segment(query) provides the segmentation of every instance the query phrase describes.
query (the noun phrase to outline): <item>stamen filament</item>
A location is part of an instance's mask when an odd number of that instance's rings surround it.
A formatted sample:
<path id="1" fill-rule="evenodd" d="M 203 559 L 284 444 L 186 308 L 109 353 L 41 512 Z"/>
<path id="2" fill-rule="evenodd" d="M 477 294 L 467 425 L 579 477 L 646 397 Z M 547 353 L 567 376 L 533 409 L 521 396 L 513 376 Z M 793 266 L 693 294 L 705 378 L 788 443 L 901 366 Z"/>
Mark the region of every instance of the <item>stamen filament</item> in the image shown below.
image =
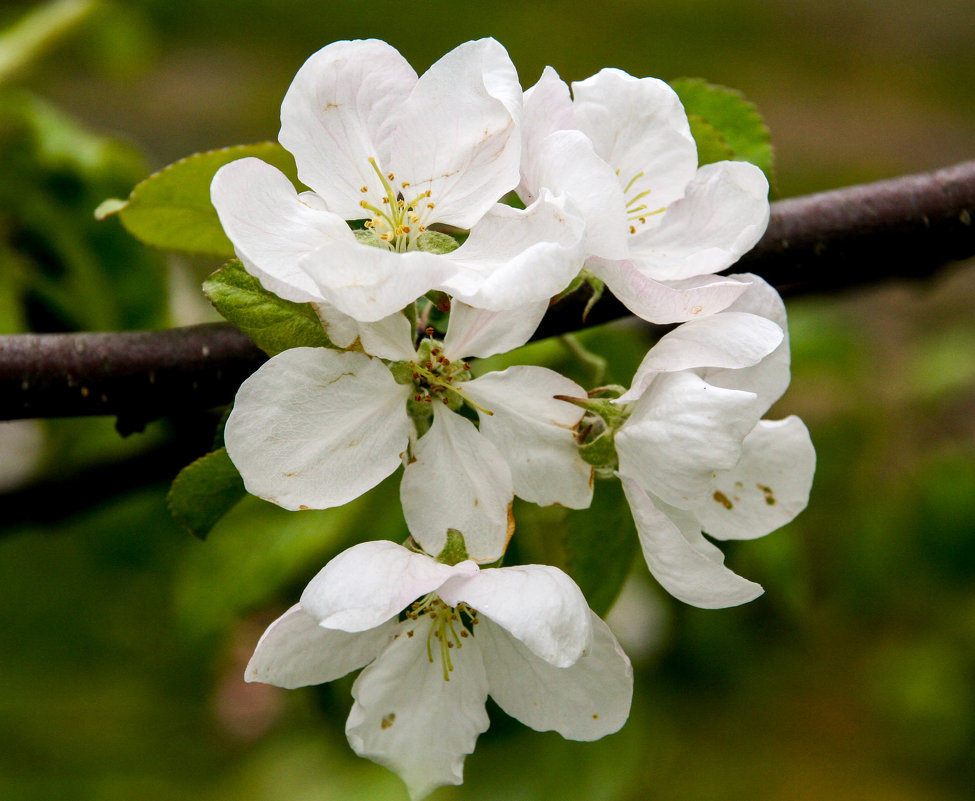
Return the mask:
<path id="1" fill-rule="evenodd" d="M 644 171 L 640 171 L 631 179 L 627 185 L 624 190 L 624 195 L 633 187 L 634 183 L 645 175 Z M 619 172 L 617 169 L 617 175 Z"/>

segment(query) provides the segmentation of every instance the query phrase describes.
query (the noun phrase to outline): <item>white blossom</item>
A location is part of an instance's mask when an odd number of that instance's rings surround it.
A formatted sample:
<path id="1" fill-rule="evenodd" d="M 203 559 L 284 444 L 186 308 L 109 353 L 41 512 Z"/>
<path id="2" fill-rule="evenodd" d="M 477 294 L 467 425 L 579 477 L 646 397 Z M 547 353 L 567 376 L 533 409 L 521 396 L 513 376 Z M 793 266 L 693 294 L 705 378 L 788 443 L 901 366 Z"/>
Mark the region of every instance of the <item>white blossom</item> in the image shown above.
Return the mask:
<path id="1" fill-rule="evenodd" d="M 721 551 L 703 536 L 703 532 L 718 540 L 759 538 L 793 519 L 807 504 L 815 465 L 815 453 L 805 426 L 796 416 L 773 422 L 760 419 L 789 383 L 789 355 L 784 306 L 776 292 L 757 276 L 746 276 L 748 291 L 726 311 L 683 324 L 657 342 L 642 362 L 629 389 L 617 401 L 626 418 L 614 435 L 618 474 L 631 508 L 645 559 L 652 574 L 670 594 L 695 606 L 710 608 L 738 605 L 759 596 L 762 588 L 725 568 Z"/>
<path id="2" fill-rule="evenodd" d="M 522 93 L 514 67 L 502 46 L 490 38 L 457 46 L 419 78 L 395 48 L 376 40 L 335 42 L 312 55 L 300 69 L 282 103 L 280 142 L 295 158 L 299 179 L 311 189 L 300 194 L 277 168 L 253 158 L 234 161 L 218 170 L 211 187 L 212 202 L 241 262 L 269 290 L 288 300 L 330 305 L 359 321 L 374 322 L 402 309 L 432 289 L 440 289 L 481 308 L 502 310 L 551 297 L 565 287 L 578 270 L 583 223 L 564 212 L 563 201 L 544 191 L 528 209 L 516 210 L 498 201 L 518 183 L 521 136 Z M 461 247 L 436 227 L 470 232 Z"/>
<path id="3" fill-rule="evenodd" d="M 511 312 L 486 312 L 455 302 L 444 342 L 429 340 L 414 349 L 409 321 L 400 313 L 376 324 L 342 323 L 344 337 L 354 336 L 368 353 L 297 347 L 277 354 L 242 384 L 225 429 L 226 448 L 251 493 L 289 509 L 337 507 L 359 496 L 406 463 L 400 491 L 405 517 L 414 537 L 428 553 L 439 554 L 450 529 L 464 531 L 470 557 L 482 563 L 499 559 L 510 535 L 509 507 L 515 494 L 531 502 L 585 508 L 592 500 L 592 470 L 578 455 L 574 436 L 582 410 L 553 396 L 583 394 L 581 387 L 545 367 L 519 366 L 471 379 L 466 356 L 484 357 L 524 343 L 544 312 L 545 303 Z M 464 406 L 478 415 L 479 425 L 459 413 Z"/>
<path id="4" fill-rule="evenodd" d="M 620 729 L 628 716 L 632 694 L 632 667 L 609 629 L 589 608 L 579 588 L 561 570 L 544 565 L 481 569 L 471 560 L 449 566 L 390 542 L 378 541 L 355 545 L 328 563 L 309 584 L 298 603 L 266 629 L 245 672 L 246 679 L 291 688 L 327 682 L 366 665 L 352 687 L 354 703 L 345 728 L 352 749 L 400 774 L 415 800 L 441 785 L 462 783 L 464 759 L 489 723 L 484 704 L 489 693 L 504 711 L 538 731 L 555 730 L 568 739 L 594 740 Z"/>
<path id="5" fill-rule="evenodd" d="M 547 190 L 568 198 L 570 208 L 586 220 L 585 269 L 604 282 L 634 314 L 656 323 L 680 322 L 717 312 L 729 306 L 747 288 L 741 281 L 712 275 L 730 266 L 757 242 L 765 230 L 769 217 L 768 184 L 760 169 L 745 162 L 725 161 L 698 167 L 697 152 L 686 114 L 675 92 L 664 82 L 650 78 L 636 78 L 616 69 L 605 69 L 570 88 L 548 67 L 537 84 L 525 93 L 524 145 L 518 194 L 528 204 Z"/>

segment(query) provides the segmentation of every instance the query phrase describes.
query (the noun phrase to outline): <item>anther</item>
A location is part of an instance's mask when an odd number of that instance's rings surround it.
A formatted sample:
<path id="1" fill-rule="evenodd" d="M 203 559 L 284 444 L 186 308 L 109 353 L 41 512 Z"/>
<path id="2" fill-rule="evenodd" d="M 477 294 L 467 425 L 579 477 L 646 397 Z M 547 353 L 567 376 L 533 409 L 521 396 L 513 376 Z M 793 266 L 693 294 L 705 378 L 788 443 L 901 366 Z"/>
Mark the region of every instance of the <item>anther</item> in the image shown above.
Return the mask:
<path id="1" fill-rule="evenodd" d="M 360 192 L 365 193 L 367 193 L 368 189 L 368 187 L 366 186 L 364 186 L 360 188 Z"/>
<path id="2" fill-rule="evenodd" d="M 435 331 L 434 327 L 430 326 L 425 329 L 425 334 L 432 337 Z"/>

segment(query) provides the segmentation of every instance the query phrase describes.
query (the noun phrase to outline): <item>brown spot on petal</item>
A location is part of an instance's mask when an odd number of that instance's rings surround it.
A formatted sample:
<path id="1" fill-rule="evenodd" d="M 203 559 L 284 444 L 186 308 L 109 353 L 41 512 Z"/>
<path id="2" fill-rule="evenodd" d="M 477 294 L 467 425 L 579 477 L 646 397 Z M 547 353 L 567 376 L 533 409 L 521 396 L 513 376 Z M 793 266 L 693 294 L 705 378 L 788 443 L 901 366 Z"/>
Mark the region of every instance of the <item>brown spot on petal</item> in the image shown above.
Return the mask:
<path id="1" fill-rule="evenodd" d="M 771 506 L 776 504 L 776 500 L 773 493 L 773 491 L 769 486 L 759 484 L 755 485 L 764 493 L 766 503 Z"/>
<path id="2" fill-rule="evenodd" d="M 385 730 L 391 727 L 395 721 L 396 716 L 395 713 L 389 713 L 382 718 L 381 723 L 381 728 Z"/>
<path id="3" fill-rule="evenodd" d="M 733 504 L 731 500 L 725 495 L 719 491 L 715 491 L 713 495 L 714 500 L 729 510 L 733 509 Z"/>

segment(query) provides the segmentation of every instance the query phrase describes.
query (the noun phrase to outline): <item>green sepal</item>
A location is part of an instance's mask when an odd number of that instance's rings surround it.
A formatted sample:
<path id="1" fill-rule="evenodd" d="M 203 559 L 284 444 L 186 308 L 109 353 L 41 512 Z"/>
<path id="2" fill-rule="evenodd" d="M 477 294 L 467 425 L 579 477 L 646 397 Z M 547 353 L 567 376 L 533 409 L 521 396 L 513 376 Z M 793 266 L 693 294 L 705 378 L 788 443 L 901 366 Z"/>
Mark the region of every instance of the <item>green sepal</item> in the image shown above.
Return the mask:
<path id="1" fill-rule="evenodd" d="M 441 563 L 453 566 L 470 558 L 467 551 L 465 541 L 462 533 L 454 529 L 448 529 L 445 546 L 437 556 L 436 560 Z"/>
<path id="2" fill-rule="evenodd" d="M 183 468 L 174 480 L 167 496 L 167 506 L 174 519 L 196 537 L 203 539 L 224 514 L 247 494 L 240 474 L 231 461 L 225 448 L 219 448 Z"/>
<path id="3" fill-rule="evenodd" d="M 257 144 L 236 146 L 191 155 L 150 176 L 137 185 L 126 200 L 110 198 L 96 208 L 95 215 L 99 220 L 117 214 L 127 230 L 143 243 L 168 250 L 231 258 L 235 255 L 233 247 L 223 230 L 210 199 L 210 184 L 216 171 L 225 164 L 246 157 L 256 157 L 282 171 L 298 186 L 293 157 L 277 143 L 267 142 Z"/>
<path id="4" fill-rule="evenodd" d="M 630 571 L 638 540 L 636 530 L 619 480 L 613 479 L 595 483 L 593 501 L 587 509 L 570 511 L 564 532 L 566 571 L 581 588 L 594 612 L 601 617 L 610 609 Z"/>
<path id="5" fill-rule="evenodd" d="M 586 463 L 599 468 L 614 468 L 619 464 L 615 446 L 614 438 L 615 430 L 608 429 L 591 441 L 579 447 L 579 455 Z"/>
<path id="6" fill-rule="evenodd" d="M 327 335 L 319 318 L 310 304 L 295 303 L 281 298 L 265 289 L 256 278 L 250 275 L 239 261 L 234 260 L 216 271 L 203 283 L 204 294 L 221 314 L 255 342 L 263 350 L 271 356 L 290 348 L 302 346 L 319 347 L 334 347 Z"/>
<path id="7" fill-rule="evenodd" d="M 747 161 L 761 168 L 772 185 L 774 177 L 772 144 L 769 131 L 756 107 L 739 92 L 729 88 L 711 84 L 701 79 L 681 78 L 670 83 L 678 95 L 691 122 L 691 129 L 698 146 L 700 165 L 727 159 Z"/>
<path id="8" fill-rule="evenodd" d="M 449 253 L 457 249 L 459 245 L 456 239 L 448 234 L 437 231 L 428 230 L 419 234 L 416 240 L 416 245 L 418 250 L 439 255 Z"/>
<path id="9" fill-rule="evenodd" d="M 613 430 L 618 429 L 629 416 L 631 410 L 628 404 L 614 403 L 610 397 L 596 397 L 578 398 L 557 394 L 556 399 L 571 403 L 599 417 L 605 422 L 607 427 Z M 613 391 L 615 387 L 601 387 L 597 391 Z"/>

